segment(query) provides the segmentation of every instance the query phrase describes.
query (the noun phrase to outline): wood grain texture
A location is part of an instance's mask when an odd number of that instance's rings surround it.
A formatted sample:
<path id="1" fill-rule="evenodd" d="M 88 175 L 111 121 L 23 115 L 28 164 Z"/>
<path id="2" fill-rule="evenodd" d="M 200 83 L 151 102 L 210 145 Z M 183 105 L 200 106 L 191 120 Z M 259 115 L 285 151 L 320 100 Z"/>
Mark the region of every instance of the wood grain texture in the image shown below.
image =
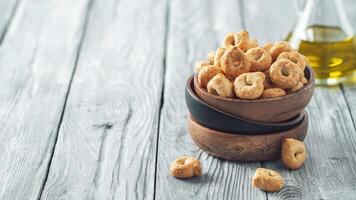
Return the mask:
<path id="1" fill-rule="evenodd" d="M 2 0 L 4 1 L 0 1 L 0 45 L 5 35 L 11 21 L 15 13 L 18 1 L 19 0 Z"/>
<path id="2" fill-rule="evenodd" d="M 286 180 L 286 185 L 280 192 L 274 193 L 268 193 L 268 199 L 356 199 L 356 177 L 355 173 L 356 155 L 356 134 L 347 105 L 340 87 L 329 88 L 317 87 L 315 93 L 311 102 L 307 109 L 310 119 L 309 133 L 306 139 L 306 145 L 309 157 L 303 167 L 297 171 L 290 171 L 283 166 L 280 161 L 276 162 L 267 162 L 263 163 L 264 167 L 270 168 L 279 171 L 283 175 Z M 267 2 L 260 0 L 245 1 L 246 13 L 255 13 L 250 17 L 246 14 L 246 26 L 249 31 L 256 35 L 263 31 L 264 34 L 258 37 L 263 41 L 273 40 L 281 40 L 287 31 L 281 29 L 280 24 L 287 24 L 295 21 L 297 16 L 292 12 L 284 12 L 284 10 L 293 10 L 292 5 L 285 1 L 281 0 L 272 0 Z M 255 19 L 265 19 L 268 18 L 272 21 L 276 19 L 276 23 L 269 23 L 269 30 L 263 29 L 265 21 L 260 21 Z M 252 11 L 251 8 L 255 9 L 269 7 L 269 9 L 262 9 L 258 12 Z M 279 39 L 275 36 L 281 36 Z M 282 18 L 281 12 L 284 13 Z"/>
<path id="3" fill-rule="evenodd" d="M 187 119 L 187 109 L 184 100 L 184 84 L 193 71 L 194 62 L 200 59 L 206 59 L 206 54 L 218 46 L 222 41 L 223 36 L 230 31 L 237 31 L 241 29 L 241 24 L 238 1 L 232 0 L 223 1 L 213 0 L 208 1 L 204 0 L 190 1 L 185 1 L 173 0 L 170 5 L 168 41 L 167 47 L 166 64 L 166 71 L 164 97 L 164 102 L 162 110 L 160 125 L 158 149 L 157 174 L 156 179 L 156 199 L 266 199 L 265 193 L 252 188 L 251 179 L 256 168 L 260 167 L 260 163 L 235 162 L 222 160 L 209 155 L 198 148 L 193 142 L 188 133 L 186 125 Z M 203 176 L 194 178 L 189 180 L 178 180 L 169 175 L 169 169 L 170 163 L 178 157 L 183 155 L 189 155 L 197 157 L 202 162 L 203 168 Z"/>
<path id="4" fill-rule="evenodd" d="M 0 199 L 37 199 L 47 173 L 49 163 L 57 133 L 57 130 L 76 58 L 78 44 L 80 40 L 82 27 L 87 9 L 87 0 L 74 1 L 68 0 L 48 0 L 44 1 L 30 0 L 21 2 L 0 49 L 0 87 L 0 163 Z"/>
<path id="5" fill-rule="evenodd" d="M 276 160 L 280 158 L 281 146 L 281 141 L 285 138 L 294 138 L 303 141 L 306 135 L 308 128 L 308 116 L 306 112 L 303 113 L 303 118 L 300 124 L 293 128 L 286 131 L 271 133 L 272 134 L 254 135 L 241 135 L 218 131 L 206 127 L 200 124 L 191 116 L 188 117 L 188 130 L 195 144 L 208 153 L 217 157 L 229 160 L 246 161 L 259 161 Z"/>
<path id="6" fill-rule="evenodd" d="M 154 191 L 155 161 L 157 140 L 158 120 L 163 82 L 163 69 L 165 32 L 167 1 L 143 0 L 139 2 L 128 0 L 100 0 L 93 3 L 87 30 L 70 92 L 53 159 L 48 178 L 41 199 L 153 199 Z"/>

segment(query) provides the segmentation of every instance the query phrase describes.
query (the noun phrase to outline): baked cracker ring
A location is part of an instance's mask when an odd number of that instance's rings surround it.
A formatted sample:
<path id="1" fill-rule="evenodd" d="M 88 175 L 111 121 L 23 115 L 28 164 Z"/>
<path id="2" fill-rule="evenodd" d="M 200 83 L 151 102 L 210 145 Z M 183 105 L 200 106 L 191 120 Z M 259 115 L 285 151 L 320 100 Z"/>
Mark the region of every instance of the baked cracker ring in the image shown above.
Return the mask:
<path id="1" fill-rule="evenodd" d="M 272 88 L 269 88 L 264 90 L 260 98 L 262 99 L 271 98 L 278 97 L 286 95 L 286 93 L 283 89 L 276 87 Z"/>
<path id="2" fill-rule="evenodd" d="M 292 61 L 293 62 L 298 65 L 299 68 L 303 71 L 304 71 L 306 65 L 304 56 L 300 54 L 296 51 L 292 51 L 288 52 L 284 52 L 280 54 L 277 58 L 278 59 L 288 59 Z"/>
<path id="3" fill-rule="evenodd" d="M 271 52 L 271 50 L 274 45 L 274 43 L 266 43 L 262 48 L 269 52 L 270 54 Z"/>
<path id="4" fill-rule="evenodd" d="M 215 95 L 218 95 L 225 98 L 232 98 L 234 95 L 233 85 L 230 80 L 225 77 L 222 73 L 220 73 L 216 75 L 208 82 L 207 87 L 208 92 Z"/>
<path id="5" fill-rule="evenodd" d="M 301 82 L 300 80 L 297 85 L 289 90 L 288 89 L 288 93 L 292 93 L 300 90 L 308 81 L 304 76 Z"/>
<path id="6" fill-rule="evenodd" d="M 212 65 L 207 61 L 203 60 L 205 61 L 200 61 L 196 62 L 194 68 L 194 72 L 197 72 L 201 69 L 207 66 L 208 66 Z"/>
<path id="7" fill-rule="evenodd" d="M 214 59 L 215 53 L 216 52 L 213 51 L 209 52 L 208 57 L 207 55 L 209 63 L 212 65 L 214 64 Z"/>
<path id="8" fill-rule="evenodd" d="M 235 46 L 237 47 L 244 52 L 246 52 L 251 46 L 255 45 L 254 42 L 250 42 L 249 35 L 249 33 L 247 31 L 243 30 L 244 31 L 236 32 L 234 35 Z"/>
<path id="9" fill-rule="evenodd" d="M 270 66 L 272 61 L 270 53 L 268 52 L 264 49 L 260 47 L 250 48 L 246 53 L 246 55 L 250 56 L 251 60 L 251 67 L 250 71 L 252 72 L 259 71 L 266 71 Z"/>
<path id="10" fill-rule="evenodd" d="M 248 42 L 247 48 L 246 51 L 252 48 L 258 47 L 258 41 L 255 39 L 250 39 Z"/>
<path id="11" fill-rule="evenodd" d="M 274 62 L 280 54 L 284 52 L 288 52 L 292 50 L 292 49 L 289 43 L 285 41 L 281 41 L 276 43 L 275 43 L 271 49 L 271 53 L 272 61 Z"/>
<path id="12" fill-rule="evenodd" d="M 222 47 L 227 48 L 227 49 L 232 47 L 235 46 L 235 33 L 233 32 L 228 33 L 225 37 L 224 36 Z"/>
<path id="13" fill-rule="evenodd" d="M 303 73 L 299 67 L 294 63 L 291 61 L 287 59 L 279 59 L 274 63 L 272 64 L 269 70 L 269 75 L 271 79 L 272 82 L 278 87 L 284 89 L 290 89 L 296 86 L 300 80 L 301 74 Z"/>
<path id="14" fill-rule="evenodd" d="M 233 79 L 237 77 L 241 74 L 247 72 L 249 72 L 250 68 L 250 61 L 249 57 L 244 54 L 238 47 L 234 47 L 229 49 L 224 53 L 224 54 L 221 59 L 221 67 L 223 71 L 228 78 Z"/>
<path id="15" fill-rule="evenodd" d="M 272 88 L 275 87 L 272 82 L 269 76 L 269 70 L 268 70 L 264 72 L 265 76 L 264 87 L 264 89 Z"/>
<path id="16" fill-rule="evenodd" d="M 221 68 L 221 59 L 224 54 L 226 50 L 226 48 L 221 47 L 217 49 L 214 56 L 214 66 Z"/>
<path id="17" fill-rule="evenodd" d="M 221 73 L 221 69 L 211 65 L 204 67 L 198 71 L 198 83 L 201 87 L 206 88 L 208 83 L 216 74 Z"/>
<path id="18" fill-rule="evenodd" d="M 264 88 L 263 84 L 265 77 L 264 73 L 260 72 L 250 72 L 248 73 L 244 73 L 237 77 L 234 82 L 234 88 L 236 96 L 242 99 L 256 99 L 260 97 L 263 92 Z"/>

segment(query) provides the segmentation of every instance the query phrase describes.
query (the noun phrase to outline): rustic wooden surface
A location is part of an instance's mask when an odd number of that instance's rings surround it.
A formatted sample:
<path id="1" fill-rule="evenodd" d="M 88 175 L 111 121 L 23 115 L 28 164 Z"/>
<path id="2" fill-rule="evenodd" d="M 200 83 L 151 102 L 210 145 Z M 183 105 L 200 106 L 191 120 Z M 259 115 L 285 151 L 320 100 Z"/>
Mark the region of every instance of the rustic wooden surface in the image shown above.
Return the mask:
<path id="1" fill-rule="evenodd" d="M 128 0 L 0 0 L 0 9 L 0 199 L 316 199 L 356 199 L 356 85 L 345 84 L 329 88 L 317 87 L 313 98 L 307 110 L 310 118 L 310 128 L 306 141 L 309 158 L 299 171 L 288 171 L 279 161 L 267 162 L 235 162 L 217 159 L 200 150 L 192 141 L 186 129 L 187 111 L 184 100 L 184 86 L 195 61 L 205 58 L 207 53 L 218 46 L 225 33 L 245 28 L 262 43 L 284 39 L 297 17 L 296 8 L 292 1 L 276 0 L 199 0 L 191 1 L 169 0 L 143 0 L 139 2 Z M 168 171 L 170 162 L 180 155 L 190 155 L 198 157 L 203 165 L 204 176 L 183 181 L 172 178 Z M 262 166 L 280 171 L 286 179 L 286 186 L 278 193 L 266 193 L 252 187 L 250 181 L 256 168 Z M 352 25 L 356 31 L 356 0 L 343 0 Z"/>

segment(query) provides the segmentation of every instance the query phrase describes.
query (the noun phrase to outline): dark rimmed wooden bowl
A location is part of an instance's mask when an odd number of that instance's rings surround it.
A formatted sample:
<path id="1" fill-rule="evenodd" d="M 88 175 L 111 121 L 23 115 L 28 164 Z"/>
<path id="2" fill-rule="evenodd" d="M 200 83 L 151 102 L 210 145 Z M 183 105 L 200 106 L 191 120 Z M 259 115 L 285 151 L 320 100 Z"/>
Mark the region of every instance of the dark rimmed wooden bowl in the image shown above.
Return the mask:
<path id="1" fill-rule="evenodd" d="M 285 138 L 294 138 L 303 141 L 307 133 L 308 127 L 308 115 L 304 110 L 302 113 L 304 116 L 303 121 L 297 126 L 289 130 L 270 134 L 254 135 L 244 135 L 232 134 L 211 129 L 205 127 L 200 124 L 193 118 L 189 114 L 187 128 L 195 144 L 208 153 L 214 156 L 228 160 L 251 161 L 257 161 L 274 160 L 280 158 L 281 141 Z"/>
<path id="2" fill-rule="evenodd" d="M 193 75 L 188 80 L 186 86 L 185 96 L 186 102 L 188 109 L 193 116 L 198 122 L 204 126 L 209 128 L 226 132 L 242 134 L 261 134 L 277 132 L 288 130 L 296 126 L 303 120 L 304 116 L 301 114 L 294 118 L 284 122 L 278 123 L 265 123 L 248 120 L 238 117 L 232 115 L 221 111 L 209 105 L 202 100 L 195 94 L 194 90 Z"/>
<path id="3" fill-rule="evenodd" d="M 285 96 L 267 99 L 246 100 L 238 99 L 227 98 L 223 98 L 219 96 L 208 93 L 207 90 L 201 87 L 197 83 L 197 75 L 194 79 L 194 84 L 196 95 L 210 105 L 224 112 L 246 119 L 261 122 L 282 122 L 290 119 L 296 116 L 301 113 L 308 104 L 312 97 L 314 91 L 314 87 L 315 83 L 313 71 L 310 67 L 305 67 L 305 76 L 308 80 L 308 82 L 303 88 L 296 92 L 289 94 Z"/>

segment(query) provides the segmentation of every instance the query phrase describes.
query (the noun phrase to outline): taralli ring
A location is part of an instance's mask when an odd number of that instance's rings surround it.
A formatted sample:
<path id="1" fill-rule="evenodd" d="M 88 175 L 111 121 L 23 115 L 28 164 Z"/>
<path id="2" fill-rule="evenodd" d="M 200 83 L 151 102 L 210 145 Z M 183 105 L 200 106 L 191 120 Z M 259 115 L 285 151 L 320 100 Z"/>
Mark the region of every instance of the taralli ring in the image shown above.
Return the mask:
<path id="1" fill-rule="evenodd" d="M 182 156 L 184 157 L 181 157 L 172 162 L 170 168 L 170 172 L 173 177 L 180 178 L 184 179 L 193 177 L 194 176 L 201 176 L 202 172 L 201 165 L 199 161 L 199 160 L 196 159 L 191 157 L 186 156 Z"/>
<path id="2" fill-rule="evenodd" d="M 290 93 L 298 91 L 309 81 L 304 77 L 303 76 L 302 80 L 297 83 L 297 85 L 289 90 L 287 91 Z"/>
<path id="3" fill-rule="evenodd" d="M 291 51 L 289 52 L 284 52 L 280 54 L 277 58 L 278 59 L 286 59 L 290 60 L 296 64 L 297 64 L 299 68 L 303 71 L 304 71 L 306 65 L 304 56 L 295 51 Z"/>
<path id="4" fill-rule="evenodd" d="M 214 59 L 215 53 L 216 52 L 212 51 L 210 53 L 209 51 L 208 58 L 209 64 L 213 65 L 214 63 Z"/>
<path id="5" fill-rule="evenodd" d="M 214 66 L 221 68 L 221 59 L 224 54 L 226 50 L 227 49 L 220 47 L 222 48 L 218 48 L 215 53 L 214 58 L 214 62 L 213 60 Z"/>
<path id="6" fill-rule="evenodd" d="M 278 87 L 284 89 L 289 89 L 293 88 L 297 85 L 300 80 L 300 77 L 303 76 L 303 72 L 301 70 L 296 64 L 289 60 L 285 59 L 278 59 L 277 61 L 272 64 L 269 70 L 269 75 L 272 82 Z"/>
<path id="7" fill-rule="evenodd" d="M 278 97 L 286 95 L 286 93 L 283 89 L 275 87 L 276 88 L 269 88 L 263 91 L 262 96 L 261 94 L 261 99 L 271 98 Z"/>
<path id="8" fill-rule="evenodd" d="M 235 46 L 235 34 L 237 33 L 231 32 L 229 33 L 224 37 L 222 46 L 225 48 L 230 48 L 234 46 Z"/>
<path id="9" fill-rule="evenodd" d="M 208 83 L 216 74 L 221 73 L 221 72 L 220 68 L 210 65 L 204 67 L 198 71 L 198 83 L 201 87 L 206 88 Z"/>
<path id="10" fill-rule="evenodd" d="M 274 45 L 273 43 L 266 43 L 262 48 L 269 52 L 270 54 L 271 52 L 271 50 Z"/>
<path id="11" fill-rule="evenodd" d="M 230 98 L 234 96 L 234 93 L 233 86 L 230 80 L 226 78 L 223 74 L 220 73 L 216 75 L 208 82 L 207 89 L 209 93 L 221 96 L 221 97 Z"/>
<path id="12" fill-rule="evenodd" d="M 251 72 L 259 71 L 263 71 L 267 70 L 270 66 L 272 61 L 270 53 L 262 48 L 258 47 L 254 47 L 256 48 L 249 49 L 246 53 L 246 55 L 250 56 L 251 60 Z"/>
<path id="13" fill-rule="evenodd" d="M 194 69 L 194 72 L 197 72 L 201 69 L 207 66 L 208 66 L 212 65 L 207 61 L 200 61 L 196 62 Z"/>
<path id="14" fill-rule="evenodd" d="M 223 71 L 228 78 L 233 79 L 237 77 L 241 74 L 247 72 L 249 72 L 250 68 L 250 60 L 238 47 L 234 47 L 229 49 L 224 53 L 224 54 L 221 59 L 221 66 Z"/>
<path id="15" fill-rule="evenodd" d="M 249 49 L 258 46 L 257 40 L 250 40 L 249 35 L 250 34 L 246 31 L 239 31 L 241 32 L 237 32 L 234 34 L 234 38 L 235 46 L 237 47 L 244 52 L 245 52 Z"/>
<path id="16" fill-rule="evenodd" d="M 280 42 L 278 42 L 273 45 L 270 51 L 271 51 L 272 62 L 273 61 L 275 61 L 280 54 L 284 52 L 288 52 L 292 50 L 292 48 L 289 44 L 288 42 L 282 41 Z"/>
<path id="17" fill-rule="evenodd" d="M 264 87 L 264 89 L 272 88 L 275 87 L 272 82 L 269 76 L 269 70 L 268 70 L 264 72 L 265 76 Z"/>
<path id="18" fill-rule="evenodd" d="M 242 74 L 238 77 L 235 79 L 234 86 L 236 96 L 242 99 L 256 99 L 260 97 L 263 92 L 264 88 L 263 84 L 265 79 L 265 77 L 264 73 L 260 72 L 249 72 L 251 73 L 246 73 Z"/>
<path id="19" fill-rule="evenodd" d="M 278 191 L 283 188 L 284 184 L 284 180 L 282 176 L 278 173 L 275 171 L 263 168 L 257 168 L 252 180 L 252 184 L 253 186 L 265 191 L 271 192 L 275 192 Z"/>
<path id="20" fill-rule="evenodd" d="M 307 157 L 307 155 L 304 143 L 300 141 L 291 138 L 287 138 L 283 140 L 281 145 L 282 147 L 281 153 L 282 161 L 284 165 L 291 169 L 295 170 L 300 168 L 303 164 Z"/>

